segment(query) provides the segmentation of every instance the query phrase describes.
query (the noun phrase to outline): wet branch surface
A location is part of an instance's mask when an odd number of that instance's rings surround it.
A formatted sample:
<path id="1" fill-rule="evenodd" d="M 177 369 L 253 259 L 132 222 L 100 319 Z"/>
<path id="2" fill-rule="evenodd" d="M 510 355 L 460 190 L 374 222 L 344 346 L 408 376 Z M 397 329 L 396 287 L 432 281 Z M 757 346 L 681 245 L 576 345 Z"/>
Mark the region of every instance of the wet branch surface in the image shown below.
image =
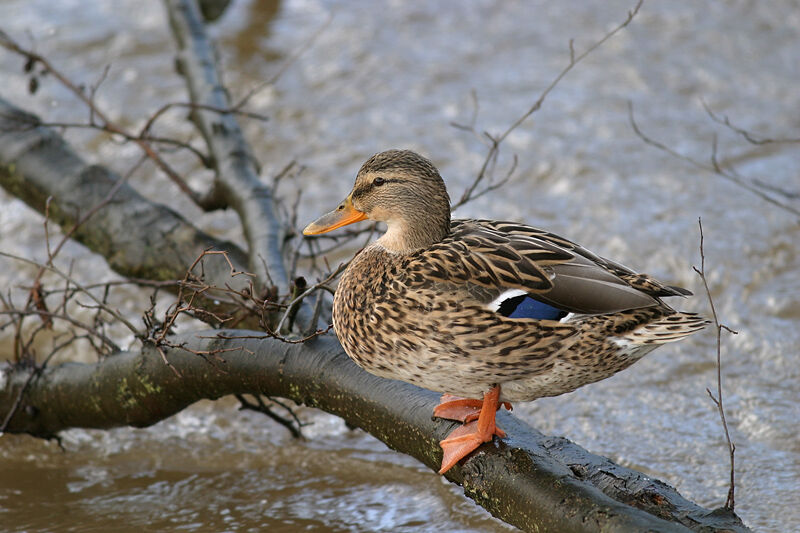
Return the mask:
<path id="1" fill-rule="evenodd" d="M 140 352 L 120 352 L 95 364 L 68 363 L 46 368 L 30 382 L 22 406 L 10 420 L 7 431 L 49 437 L 69 427 L 106 428 L 127 425 L 138 427 L 150 426 L 201 399 L 214 399 L 231 394 L 279 396 L 340 416 L 351 425 L 365 430 L 397 451 L 411 455 L 436 471 L 441 458 L 438 441 L 446 436 L 455 424 L 430 418 L 439 395 L 404 383 L 375 377 L 357 368 L 333 336 L 322 336 L 295 346 L 245 330 L 210 331 L 177 336 L 174 347 L 165 351 L 169 363 L 180 369 L 180 377 L 171 371 L 154 348 L 149 347 Z M 545 436 L 507 413 L 498 413 L 499 422 L 510 438 L 483 445 L 465 464 L 455 467 L 446 477 L 463 486 L 466 494 L 498 517 L 527 531 L 686 531 L 748 531 L 735 515 L 725 510 L 709 511 L 683 498 L 670 486 L 590 453 L 565 439 Z M 30 379 L 32 369 L 8 365 L 0 369 L 0 417 L 4 416 L 20 388 Z"/>

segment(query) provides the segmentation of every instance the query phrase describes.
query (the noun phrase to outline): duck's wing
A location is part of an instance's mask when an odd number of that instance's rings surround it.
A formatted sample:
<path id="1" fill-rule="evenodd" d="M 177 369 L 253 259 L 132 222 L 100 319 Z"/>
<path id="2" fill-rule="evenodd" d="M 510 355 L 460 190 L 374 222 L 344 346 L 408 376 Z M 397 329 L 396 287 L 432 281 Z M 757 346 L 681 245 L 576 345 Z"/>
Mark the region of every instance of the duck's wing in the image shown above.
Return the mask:
<path id="1" fill-rule="evenodd" d="M 660 296 L 682 295 L 681 291 L 664 285 L 649 276 L 637 273 L 619 264 L 605 259 L 570 241 L 548 232 L 516 223 L 480 220 L 454 220 L 451 235 L 441 242 L 418 254 L 409 266 L 409 274 L 435 282 L 464 285 L 472 296 L 494 310 L 503 312 L 503 303 L 515 297 L 514 305 L 523 304 L 535 307 L 538 302 L 564 312 L 584 314 L 602 314 L 661 305 Z M 530 314 L 519 317 L 545 318 L 549 310 L 531 309 Z"/>
<path id="2" fill-rule="evenodd" d="M 587 259 L 617 276 L 634 288 L 656 297 L 675 296 L 691 296 L 692 292 L 682 287 L 666 285 L 649 275 L 637 272 L 619 263 L 597 255 L 577 243 L 550 232 L 517 223 L 487 220 L 471 221 L 483 227 L 490 228 L 494 231 L 513 235 L 533 237 L 570 251 Z"/>

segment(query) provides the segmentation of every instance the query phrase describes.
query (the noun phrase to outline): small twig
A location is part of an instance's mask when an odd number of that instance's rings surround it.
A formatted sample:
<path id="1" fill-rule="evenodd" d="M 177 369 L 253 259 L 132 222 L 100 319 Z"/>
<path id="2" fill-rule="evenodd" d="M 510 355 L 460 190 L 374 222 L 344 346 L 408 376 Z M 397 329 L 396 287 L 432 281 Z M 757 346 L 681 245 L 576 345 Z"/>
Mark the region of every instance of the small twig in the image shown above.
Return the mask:
<path id="1" fill-rule="evenodd" d="M 321 316 L 322 308 L 324 301 L 324 291 L 318 291 L 313 310 L 312 319 L 308 327 L 304 333 L 305 337 L 316 333 L 317 329 L 317 325 Z"/>
<path id="2" fill-rule="evenodd" d="M 750 143 L 755 145 L 776 144 L 783 144 L 800 143 L 800 138 L 771 138 L 755 134 L 743 128 L 737 126 L 731 123 L 727 115 L 719 116 L 713 111 L 704 99 L 701 99 L 701 103 L 709 116 L 713 121 L 726 127 L 741 136 Z"/>
<path id="3" fill-rule="evenodd" d="M 158 328 L 149 327 L 148 340 L 159 346 L 165 343 L 167 335 L 170 334 L 177 319 L 181 314 L 192 313 L 201 313 L 212 318 L 220 324 L 230 321 L 230 317 L 226 318 L 220 317 L 207 310 L 201 309 L 193 304 L 196 297 L 216 288 L 204 283 L 196 284 L 191 283 L 191 279 L 196 275 L 192 273 L 198 265 L 203 268 L 203 260 L 206 256 L 215 255 L 222 256 L 229 266 L 231 278 L 242 275 L 254 277 L 251 273 L 240 271 L 235 268 L 226 251 L 219 251 L 207 249 L 200 254 L 188 268 L 176 296 L 176 304 L 166 311 L 164 320 L 158 323 Z M 153 324 L 152 312 L 144 317 L 146 324 Z M 187 300 L 183 295 L 186 288 L 194 290 Z M 158 335 L 154 335 L 156 330 L 160 331 Z M 204 277 L 201 273 L 200 280 Z"/>
<path id="4" fill-rule="evenodd" d="M 462 130 L 475 133 L 477 120 L 480 108 L 478 97 L 476 90 L 474 88 L 470 90 L 470 96 L 473 106 L 472 115 L 469 122 L 465 124 L 454 122 L 450 122 L 451 126 Z"/>
<path id="5" fill-rule="evenodd" d="M 331 13 L 324 23 L 307 39 L 305 43 L 292 53 L 279 68 L 270 78 L 250 89 L 231 109 L 237 111 L 243 107 L 259 92 L 265 88 L 272 85 L 308 50 L 309 50 L 318 38 L 328 27 L 334 18 Z"/>
<path id="6" fill-rule="evenodd" d="M 181 149 L 187 150 L 194 154 L 201 163 L 207 168 L 211 166 L 211 161 L 209 157 L 186 141 L 182 141 L 177 139 L 146 134 L 135 135 L 129 132 L 117 129 L 106 123 L 99 123 L 95 121 L 87 123 L 79 122 L 45 121 L 35 116 L 16 117 L 0 114 L 4 119 L 15 123 L 15 130 L 22 131 L 39 127 L 70 129 L 91 129 L 111 134 L 111 142 L 119 142 L 114 138 L 119 137 L 124 141 L 146 141 L 156 144 L 169 145 Z"/>
<path id="7" fill-rule="evenodd" d="M 31 304 L 46 312 L 47 308 L 43 293 L 41 281 L 45 271 L 54 266 L 54 260 L 65 244 L 71 239 L 78 229 L 101 209 L 108 205 L 121 187 L 140 166 L 146 158 L 142 157 L 126 174 L 111 187 L 103 199 L 83 214 L 70 229 L 66 231 L 55 248 L 51 248 L 49 228 L 49 213 L 51 198 L 46 199 L 44 220 L 45 242 L 48 261 L 40 266 L 34 278 L 28 296 L 28 300 L 24 307 L 28 308 Z M 22 354 L 19 349 L 21 345 L 21 332 L 24 315 L 20 315 L 15 334 L 14 350 L 15 360 L 19 361 Z M 49 319 L 46 313 L 42 313 L 38 315 L 46 324 Z M 71 278 L 71 273 L 65 276 L 58 271 L 59 275 L 68 282 Z M 83 288 L 84 293 L 89 291 Z M 104 310 L 109 308 L 103 305 Z"/>
<path id="8" fill-rule="evenodd" d="M 490 168 L 496 163 L 499 153 L 500 146 L 506 138 L 533 114 L 538 111 L 549 94 L 572 69 L 585 58 L 601 46 L 607 41 L 630 24 L 641 8 L 644 0 L 638 0 L 633 9 L 628 12 L 626 19 L 580 54 L 575 55 L 574 40 L 570 38 L 569 45 L 569 62 L 541 93 L 538 98 L 527 111 L 520 116 L 502 133 L 498 136 L 484 133 L 489 142 L 489 148 L 485 159 L 476 177 L 460 198 L 450 209 L 454 209 L 463 205 L 476 197 L 474 193 L 478 186 L 487 176 L 491 175 Z M 503 180 L 503 183 L 507 182 L 516 166 L 516 157 L 511 170 Z M 466 128 L 459 126 L 463 129 L 470 129 L 475 132 L 474 127 Z"/>
<path id="9" fill-rule="evenodd" d="M 288 429 L 295 439 L 306 440 L 300 429 L 307 424 L 302 422 L 291 407 L 271 397 L 270 401 L 281 407 L 288 412 L 291 418 L 288 419 L 279 415 L 273 411 L 264 402 L 260 396 L 253 395 L 256 403 L 248 401 L 243 394 L 236 394 L 235 396 L 240 402 L 240 410 L 250 410 L 262 413 L 286 428 Z"/>
<path id="10" fill-rule="evenodd" d="M 12 314 L 20 316 L 39 315 L 45 315 L 50 318 L 62 320 L 68 322 L 77 327 L 85 330 L 92 335 L 98 338 L 113 351 L 121 351 L 115 342 L 98 331 L 92 326 L 84 323 L 63 313 L 49 312 L 41 310 L 11 309 L 13 310 L 1 310 L 0 315 L 10 315 Z"/>
<path id="11" fill-rule="evenodd" d="M 341 264 L 323 280 L 309 287 L 294 298 L 288 303 L 288 307 L 278 323 L 273 333 L 276 333 L 282 331 L 283 324 L 290 316 L 292 308 L 298 304 L 307 296 L 321 287 L 325 285 L 337 277 L 346 268 L 347 263 Z"/>
<path id="12" fill-rule="evenodd" d="M 509 126 L 506 131 L 497 138 L 498 143 L 502 141 L 531 115 L 540 109 L 544 101 L 549 94 L 568 73 L 581 61 L 630 24 L 639 11 L 643 3 L 643 0 L 639 0 L 633 9 L 629 11 L 625 20 L 614 28 L 603 37 L 592 45 L 579 55 L 575 56 L 574 48 L 571 39 L 570 44 L 570 61 L 566 67 L 559 73 L 543 91 L 540 96 L 530 109 Z"/>
<path id="13" fill-rule="evenodd" d="M 183 282 L 176 280 L 149 280 L 141 278 L 129 278 L 83 285 L 88 290 L 102 287 L 106 287 L 132 285 L 136 285 L 141 287 L 162 288 L 177 286 Z M 67 292 L 73 292 L 77 289 L 71 288 L 56 288 L 48 290 L 48 294 L 55 294 Z"/>
<path id="14" fill-rule="evenodd" d="M 644 142 L 678 159 L 686 162 L 697 168 L 713 173 L 730 182 L 748 191 L 762 199 L 788 212 L 800 217 L 800 209 L 776 199 L 763 191 L 759 180 L 746 180 L 731 169 L 724 168 L 719 164 L 714 143 L 712 142 L 711 164 L 702 163 L 688 156 L 682 154 L 662 143 L 644 134 L 635 120 L 632 102 L 628 102 L 630 124 L 636 135 Z"/>
<path id="15" fill-rule="evenodd" d="M 48 271 L 52 272 L 63 279 L 70 279 L 79 291 L 85 294 L 97 304 L 103 307 L 105 311 L 115 319 L 124 324 L 134 335 L 138 336 L 142 333 L 135 326 L 122 315 L 111 308 L 104 305 L 101 301 L 82 285 L 59 269 L 51 265 L 46 265 L 33 260 L 5 252 L 0 251 L 0 256 L 7 257 L 14 260 L 30 264 L 41 268 Z M 30 314 L 35 314 L 42 311 L 37 311 Z"/>
<path id="16" fill-rule="evenodd" d="M 152 139 L 150 132 L 155 122 L 169 110 L 173 108 L 187 108 L 193 110 L 205 110 L 225 114 L 230 113 L 264 122 L 269 120 L 269 116 L 254 112 L 241 110 L 241 108 L 224 107 L 188 102 L 172 102 L 163 105 L 152 114 L 145 123 L 138 134 L 135 138 L 147 138 Z"/>
<path id="17" fill-rule="evenodd" d="M 174 374 L 179 378 L 182 378 L 182 375 L 178 369 L 173 365 L 169 362 L 166 354 L 162 346 L 157 345 L 156 348 L 161 357 L 164 364 L 171 369 Z"/>
<path id="18" fill-rule="evenodd" d="M 288 344 L 301 344 L 315 337 L 326 334 L 334 327 L 331 323 L 324 329 L 318 329 L 313 332 L 301 338 L 294 339 L 282 336 L 265 328 L 265 335 L 237 335 L 217 334 L 212 337 L 198 336 L 198 338 L 209 338 L 232 339 L 261 339 L 272 338 Z"/>
<path id="19" fill-rule="evenodd" d="M 278 188 L 281 181 L 286 177 L 292 174 L 293 169 L 297 166 L 297 161 L 293 159 L 288 163 L 273 177 L 272 182 L 272 188 L 273 192 L 277 194 Z"/>
<path id="20" fill-rule="evenodd" d="M 18 116 L 13 117 L 0 113 L 0 117 L 15 124 L 15 131 L 22 131 L 39 127 L 74 129 L 91 129 L 111 134 L 113 142 L 115 136 L 120 137 L 125 141 L 131 141 L 146 140 L 155 144 L 161 144 L 187 150 L 194 154 L 204 167 L 208 168 L 212 165 L 209 156 L 193 146 L 187 141 L 141 133 L 137 136 L 128 132 L 111 129 L 107 124 L 94 122 L 89 123 L 77 122 L 44 121 L 34 115 Z"/>
<path id="21" fill-rule="evenodd" d="M 734 511 L 735 507 L 735 445 L 731 440 L 725 414 L 723 402 L 721 363 L 721 333 L 723 329 L 733 334 L 739 333 L 719 322 L 712 296 L 705 273 L 704 235 L 702 224 L 702 220 L 698 218 L 700 237 L 700 247 L 701 265 L 700 269 L 693 266 L 694 271 L 699 275 L 703 283 L 710 306 L 716 331 L 716 353 L 717 375 L 717 397 L 713 395 L 710 389 L 705 389 L 718 410 L 723 427 L 729 453 L 730 465 L 730 483 L 724 508 Z"/>
<path id="22" fill-rule="evenodd" d="M 96 82 L 90 86 L 89 96 L 89 100 L 94 104 L 95 98 L 97 92 L 102 84 L 106 79 L 112 65 L 108 64 L 103 68 L 102 73 Z M 89 108 L 90 114 L 89 119 L 89 123 L 94 123 L 95 107 L 93 104 Z"/>
<path id="23" fill-rule="evenodd" d="M 110 133 L 117 134 L 131 138 L 156 165 L 163 172 L 186 194 L 198 205 L 202 207 L 199 194 L 192 190 L 182 177 L 174 170 L 164 160 L 146 138 L 139 138 L 127 132 L 122 127 L 111 120 L 106 113 L 97 106 L 93 99 L 93 92 L 87 93 L 82 86 L 76 84 L 57 68 L 44 56 L 22 46 L 11 38 L 6 32 L 0 30 L 0 46 L 25 57 L 29 63 L 38 63 L 86 106 L 90 111 L 90 123 L 94 123 L 95 117 L 102 122 L 104 128 Z"/>

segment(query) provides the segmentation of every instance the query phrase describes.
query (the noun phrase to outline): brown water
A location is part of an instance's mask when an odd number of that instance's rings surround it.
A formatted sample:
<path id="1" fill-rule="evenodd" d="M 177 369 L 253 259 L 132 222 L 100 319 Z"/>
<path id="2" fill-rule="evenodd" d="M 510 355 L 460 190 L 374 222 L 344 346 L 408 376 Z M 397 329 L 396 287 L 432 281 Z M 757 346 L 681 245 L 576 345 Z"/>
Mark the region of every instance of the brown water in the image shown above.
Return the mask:
<path id="1" fill-rule="evenodd" d="M 719 158 L 734 158 L 739 172 L 797 192 L 800 187 L 800 152 L 795 145 L 756 147 L 710 121 L 699 100 L 739 124 L 769 136 L 800 137 L 800 10 L 797 2 L 684 2 L 648 2 L 633 25 L 573 71 L 548 98 L 542 110 L 505 142 L 503 165 L 516 153 L 520 163 L 513 183 L 460 209 L 457 215 L 525 220 L 569 236 L 600 253 L 702 294 L 691 266 L 699 264 L 697 218 L 703 216 L 709 277 L 722 321 L 741 332 L 724 344 L 726 402 L 739 465 L 737 509 L 747 524 L 760 531 L 790 531 L 800 525 L 800 364 L 800 260 L 798 219 L 725 182 L 642 144 L 628 125 L 627 100 L 633 102 L 642 129 L 688 155 L 707 162 L 714 133 L 719 137 Z M 284 192 L 302 188 L 301 224 L 330 207 L 348 191 L 359 164 L 370 154 L 391 147 L 411 147 L 434 159 L 456 198 L 479 168 L 485 151 L 480 139 L 448 125 L 451 121 L 468 122 L 473 112 L 472 89 L 479 99 L 478 129 L 498 133 L 527 108 L 567 61 L 570 36 L 578 52 L 624 17 L 632 2 L 337 2 L 301 0 L 285 2 L 237 2 L 214 28 L 232 92 L 238 96 L 275 73 L 321 29 L 311 47 L 251 103 L 253 109 L 271 116 L 268 124 L 247 123 L 246 130 L 268 178 L 294 159 L 307 168 Z M 0 437 L 0 531 L 256 531 L 490 531 L 507 529 L 423 466 L 323 413 L 303 409 L 309 442 L 293 442 L 285 430 L 226 401 L 202 403 L 151 428 L 64 432 L 62 452 L 55 444 L 13 434 Z M 663 479 L 703 505 L 718 506 L 724 501 L 728 466 L 717 415 L 704 390 L 715 385 L 713 331 L 706 331 L 679 345 L 663 347 L 623 374 L 564 396 L 516 406 L 516 414 L 547 433 L 566 436 L 591 450 Z M 139 124 L 164 102 L 185 100 L 183 81 L 172 72 L 173 45 L 160 2 L 6 0 L 0 27 L 47 55 L 79 81 L 92 84 L 107 63 L 112 67 L 97 100 L 121 122 Z M 35 98 L 28 97 L 21 59 L 0 51 L 3 96 L 54 121 L 82 121 L 87 115 L 64 90 L 45 78 Z M 45 256 L 41 218 L 0 191 L 0 249 L 40 259 Z M 148 196 L 169 203 L 212 232 L 242 242 L 234 214 L 201 214 L 149 166 L 134 182 Z M 68 136 L 87 158 L 125 171 L 139 156 L 135 148 L 106 142 L 91 132 L 69 131 Z M 83 279 L 113 279 L 102 261 L 76 244 L 62 252 Z M 147 304 L 147 298 L 126 290 L 115 295 L 115 303 L 135 317 Z M 23 284 L 31 271 L 2 260 L 0 286 Z M 207 178 L 190 160 L 173 159 L 198 188 Z M 163 122 L 162 132 L 192 133 L 178 112 Z M 704 297 L 683 301 L 685 309 L 709 312 Z M 0 337 L 2 352 L 9 352 L 10 338 Z"/>

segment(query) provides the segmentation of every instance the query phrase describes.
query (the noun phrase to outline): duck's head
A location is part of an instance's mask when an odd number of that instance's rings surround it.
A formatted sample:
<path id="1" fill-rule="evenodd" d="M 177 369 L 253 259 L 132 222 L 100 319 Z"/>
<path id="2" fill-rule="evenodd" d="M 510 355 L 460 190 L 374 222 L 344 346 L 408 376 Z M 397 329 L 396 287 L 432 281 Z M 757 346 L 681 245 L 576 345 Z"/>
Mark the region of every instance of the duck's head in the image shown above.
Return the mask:
<path id="1" fill-rule="evenodd" d="M 386 222 L 388 231 L 378 240 L 389 251 L 406 252 L 429 246 L 443 239 L 450 232 L 450 202 L 444 183 L 437 170 L 430 161 L 414 152 L 406 150 L 390 150 L 376 154 L 363 164 L 357 175 L 352 191 L 338 207 L 310 224 L 302 231 L 306 235 L 320 234 L 365 219 Z"/>

